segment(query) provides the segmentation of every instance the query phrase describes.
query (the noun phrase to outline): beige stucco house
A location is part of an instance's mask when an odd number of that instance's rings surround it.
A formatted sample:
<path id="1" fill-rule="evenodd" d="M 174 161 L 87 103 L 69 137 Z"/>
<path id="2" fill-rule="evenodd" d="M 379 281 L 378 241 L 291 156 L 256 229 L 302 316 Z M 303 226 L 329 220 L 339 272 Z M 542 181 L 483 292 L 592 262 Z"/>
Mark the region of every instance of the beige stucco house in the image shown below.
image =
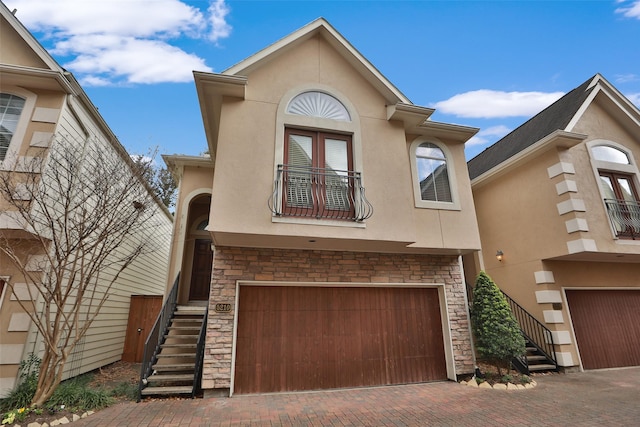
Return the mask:
<path id="1" fill-rule="evenodd" d="M 19 180 L 32 171 L 27 165 L 40 163 L 36 160 L 43 159 L 44 168 L 53 167 L 46 163 L 53 146 L 73 141 L 80 151 L 89 144 L 101 153 L 101 159 L 110 159 L 132 165 L 128 155 L 75 79 L 58 64 L 4 5 L 0 3 L 0 167 L 2 172 Z M 118 360 L 122 355 L 131 295 L 164 295 L 172 221 L 172 217 L 166 209 L 158 203 L 153 219 L 156 234 L 149 236 L 156 250 L 140 258 L 119 277 L 102 312 L 70 358 L 66 366 L 65 378 L 79 374 Z M 42 301 L 37 299 L 36 283 L 30 282 L 4 254 L 0 259 L 0 398 L 15 385 L 19 364 L 31 353 L 40 354 L 42 339 L 19 302 L 37 312 Z M 44 252 L 37 252 L 34 245 L 42 235 L 23 223 L 4 199 L 0 199 L 0 244 L 13 245 L 19 241 L 25 251 L 19 262 L 27 266 L 31 276 L 43 276 L 51 270 L 45 261 Z M 26 196 L 16 193 L 13 198 L 20 198 L 29 207 L 28 190 Z M 113 185 L 117 186 L 121 177 L 114 177 Z M 93 160 L 86 155 L 85 162 Z"/>
<path id="2" fill-rule="evenodd" d="M 180 181 L 169 276 L 171 284 L 180 271 L 178 304 L 207 305 L 208 313 L 202 382 L 205 392 L 248 393 L 410 383 L 451 379 L 474 371 L 474 365 L 461 256 L 479 250 L 480 244 L 470 184 L 464 156 L 464 144 L 478 129 L 429 120 L 434 110 L 413 104 L 325 20 L 319 19 L 219 74 L 195 72 L 195 81 L 208 143 L 208 157 L 165 156 L 165 160 Z"/>
<path id="3" fill-rule="evenodd" d="M 600 74 L 591 78 L 474 158 L 468 163 L 482 244 L 482 255 L 464 258 L 468 277 L 484 268 L 501 289 L 549 329 L 547 341 L 552 342 L 559 366 L 571 369 L 590 369 L 640 365 L 640 177 L 638 167 L 640 159 L 640 111 Z M 498 251 L 502 253 L 501 262 L 497 258 Z"/>

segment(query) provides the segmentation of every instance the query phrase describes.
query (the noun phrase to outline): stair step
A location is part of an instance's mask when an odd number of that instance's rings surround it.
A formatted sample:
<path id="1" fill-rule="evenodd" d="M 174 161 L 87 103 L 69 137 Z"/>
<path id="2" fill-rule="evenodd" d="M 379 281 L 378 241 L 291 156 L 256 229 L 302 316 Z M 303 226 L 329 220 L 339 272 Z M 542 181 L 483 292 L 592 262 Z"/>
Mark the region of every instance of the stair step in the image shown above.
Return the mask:
<path id="1" fill-rule="evenodd" d="M 141 392 L 142 395 L 160 395 L 181 394 L 190 394 L 193 392 L 193 388 L 190 386 L 173 386 L 171 387 L 148 387 L 144 388 Z"/>
<path id="2" fill-rule="evenodd" d="M 174 330 L 193 331 L 200 331 L 201 327 L 200 325 L 196 326 L 169 326 L 169 328 L 167 329 Z"/>
<path id="3" fill-rule="evenodd" d="M 189 381 L 193 382 L 195 376 L 191 374 L 157 374 L 146 378 L 149 383 L 163 382 L 184 381 Z"/>
<path id="4" fill-rule="evenodd" d="M 158 358 L 195 358 L 197 354 L 193 353 L 175 353 L 163 354 L 161 353 L 156 356 Z"/>
<path id="5" fill-rule="evenodd" d="M 203 314 L 206 312 L 207 308 L 206 306 L 177 306 L 175 313 L 179 313 L 183 314 L 187 313 L 192 314 Z"/>
<path id="6" fill-rule="evenodd" d="M 526 357 L 529 362 L 534 361 L 545 361 L 549 359 L 546 356 L 542 355 L 527 355 Z"/>
<path id="7" fill-rule="evenodd" d="M 197 343 L 193 342 L 195 343 L 182 343 L 168 344 L 166 343 L 159 346 L 162 348 L 189 348 L 187 349 L 195 348 L 197 347 Z M 170 337 L 173 338 L 174 336 Z"/>
<path id="8" fill-rule="evenodd" d="M 532 371 L 554 370 L 555 370 L 556 366 L 552 364 L 535 364 L 533 365 L 529 365 L 529 370 Z"/>
<path id="9" fill-rule="evenodd" d="M 156 364 L 152 366 L 152 369 L 158 372 L 177 371 L 194 370 L 195 368 L 194 363 L 180 363 L 170 364 Z"/>

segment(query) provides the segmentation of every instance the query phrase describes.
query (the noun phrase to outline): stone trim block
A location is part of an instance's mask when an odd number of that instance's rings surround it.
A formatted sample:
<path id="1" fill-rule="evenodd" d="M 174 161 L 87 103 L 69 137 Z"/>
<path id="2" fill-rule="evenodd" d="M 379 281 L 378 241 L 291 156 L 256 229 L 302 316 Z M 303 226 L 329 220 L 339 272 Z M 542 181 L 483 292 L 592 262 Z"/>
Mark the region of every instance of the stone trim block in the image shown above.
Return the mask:
<path id="1" fill-rule="evenodd" d="M 571 180 L 564 180 L 557 184 L 556 185 L 556 190 L 558 195 L 561 195 L 570 192 L 574 192 L 572 193 L 578 192 L 577 185 L 575 181 Z"/>
<path id="2" fill-rule="evenodd" d="M 580 231 L 586 232 L 589 231 L 587 220 L 582 218 L 575 218 L 565 222 L 566 229 L 569 234 Z"/>
<path id="3" fill-rule="evenodd" d="M 31 291 L 31 295 L 34 299 L 37 298 L 38 293 L 34 285 L 28 285 L 25 283 L 14 283 L 13 286 L 14 290 L 11 294 L 11 300 L 13 301 L 17 300 L 24 301 L 31 301 L 32 299 L 30 296 L 28 286 L 29 286 Z"/>
<path id="4" fill-rule="evenodd" d="M 572 343 L 571 333 L 569 331 L 563 330 L 561 331 L 551 331 L 551 335 L 553 339 L 553 343 L 557 345 L 561 345 L 570 344 Z M 547 343 L 549 343 L 548 336 L 547 338 Z"/>
<path id="5" fill-rule="evenodd" d="M 543 314 L 545 323 L 556 324 L 560 323 L 564 323 L 564 321 L 563 314 L 561 310 L 543 310 Z"/>
<path id="6" fill-rule="evenodd" d="M 32 121 L 36 122 L 51 123 L 56 123 L 60 114 L 60 109 L 54 108 L 36 107 L 32 116 Z"/>
<path id="7" fill-rule="evenodd" d="M 568 367 L 578 365 L 574 361 L 571 353 L 569 352 L 556 352 L 555 355 L 559 366 Z"/>
<path id="8" fill-rule="evenodd" d="M 47 132 L 35 131 L 30 142 L 30 146 L 33 147 L 46 148 L 50 146 L 54 134 L 51 132 Z"/>
<path id="9" fill-rule="evenodd" d="M 24 344 L 0 344 L 0 364 L 18 364 L 21 362 L 24 348 Z"/>
<path id="10" fill-rule="evenodd" d="M 547 169 L 549 178 L 554 178 L 554 177 L 564 173 L 569 174 L 575 174 L 575 169 L 573 164 L 568 162 L 560 162 L 552 166 Z"/>
<path id="11" fill-rule="evenodd" d="M 542 290 L 535 292 L 536 298 L 537 303 L 541 304 L 544 303 L 561 303 L 562 299 L 560 291 L 556 290 Z"/>
<path id="12" fill-rule="evenodd" d="M 567 242 L 567 247 L 570 254 L 582 252 L 598 252 L 597 246 L 595 240 L 591 239 L 578 239 L 571 241 Z"/>
<path id="13" fill-rule="evenodd" d="M 555 283 L 555 281 L 554 276 L 552 271 L 542 270 L 534 272 L 534 275 L 536 284 L 542 284 Z"/>
<path id="14" fill-rule="evenodd" d="M 8 328 L 8 332 L 27 332 L 31 323 L 31 319 L 27 313 L 12 313 L 9 324 Z"/>
<path id="15" fill-rule="evenodd" d="M 585 212 L 586 208 L 583 199 L 569 199 L 568 200 L 561 202 L 557 204 L 557 209 L 560 215 L 563 215 L 570 212 Z"/>

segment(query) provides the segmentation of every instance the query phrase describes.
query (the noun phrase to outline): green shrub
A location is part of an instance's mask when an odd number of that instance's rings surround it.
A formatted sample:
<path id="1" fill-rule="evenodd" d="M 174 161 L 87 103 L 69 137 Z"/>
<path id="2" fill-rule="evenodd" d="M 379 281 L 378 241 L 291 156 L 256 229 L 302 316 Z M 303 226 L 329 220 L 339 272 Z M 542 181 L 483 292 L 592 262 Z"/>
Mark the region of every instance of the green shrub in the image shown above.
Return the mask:
<path id="1" fill-rule="evenodd" d="M 517 322 L 506 299 L 497 286 L 485 272 L 481 272 L 476 279 L 476 285 L 473 292 L 473 303 L 471 311 L 471 319 L 477 353 L 480 358 L 496 366 L 498 373 L 502 375 L 501 369 L 506 366 L 509 370 L 511 359 L 525 354 L 525 342 Z"/>
<path id="2" fill-rule="evenodd" d="M 138 386 L 124 381 L 116 385 L 111 392 L 111 395 L 115 397 L 124 397 L 130 400 L 137 400 L 138 394 Z"/>
<path id="3" fill-rule="evenodd" d="M 79 377 L 62 382 L 56 389 L 50 399 L 46 402 L 45 406 L 51 410 L 56 410 L 60 408 L 77 408 L 83 410 L 90 410 L 102 408 L 108 406 L 114 402 L 114 400 L 109 391 L 104 389 L 93 389 L 88 386 L 91 379 L 91 375 L 84 375 Z"/>
<path id="4" fill-rule="evenodd" d="M 25 360 L 21 361 L 19 369 L 19 384 L 10 392 L 8 396 L 0 400 L 0 412 L 8 412 L 14 409 L 29 407 L 36 390 L 41 359 L 32 353 Z"/>

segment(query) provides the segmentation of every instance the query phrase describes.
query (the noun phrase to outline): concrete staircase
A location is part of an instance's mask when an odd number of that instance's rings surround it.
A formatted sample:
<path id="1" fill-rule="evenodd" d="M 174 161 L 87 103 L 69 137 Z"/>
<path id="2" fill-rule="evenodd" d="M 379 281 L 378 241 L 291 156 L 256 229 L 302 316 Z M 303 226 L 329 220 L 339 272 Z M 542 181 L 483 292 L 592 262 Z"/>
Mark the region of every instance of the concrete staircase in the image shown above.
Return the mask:
<path id="1" fill-rule="evenodd" d="M 141 396 L 162 395 L 193 395 L 197 352 L 197 342 L 205 316 L 206 306 L 177 306 L 174 312 L 167 331 L 162 340 L 156 355 L 156 360 L 152 367 L 152 374 L 146 378 L 145 386 L 141 391 Z"/>

